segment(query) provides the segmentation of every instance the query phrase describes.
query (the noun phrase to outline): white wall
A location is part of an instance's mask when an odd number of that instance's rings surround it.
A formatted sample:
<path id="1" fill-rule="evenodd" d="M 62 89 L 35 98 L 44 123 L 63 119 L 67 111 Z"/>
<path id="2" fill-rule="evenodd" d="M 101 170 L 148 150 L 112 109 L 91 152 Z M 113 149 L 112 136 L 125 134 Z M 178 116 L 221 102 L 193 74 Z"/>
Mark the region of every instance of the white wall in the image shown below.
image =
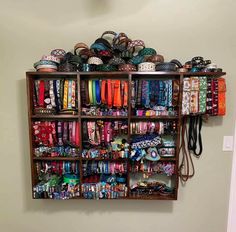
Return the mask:
<path id="1" fill-rule="evenodd" d="M 226 232 L 232 154 L 221 152 L 223 135 L 233 134 L 235 111 L 235 93 L 236 79 L 235 62 L 236 46 L 235 13 L 236 5 L 234 0 L 200 0 L 196 1 L 184 0 L 175 1 L 165 0 L 137 0 L 133 1 L 121 0 L 94 0 L 48 1 L 44 0 L 38 1 L 23 0 L 19 1 L 5 0 L 0 0 L 0 131 L 0 151 L 1 155 L 0 168 L 0 231 L 5 232 L 78 231 L 117 232 L 123 230 L 141 232 L 159 231 L 168 232 L 178 231 L 191 232 Z M 227 72 L 227 116 L 223 118 L 215 118 L 203 127 L 204 152 L 200 160 L 195 161 L 197 174 L 184 188 L 180 186 L 179 200 L 175 202 L 153 201 L 55 201 L 31 200 L 31 192 L 26 97 L 25 72 L 32 68 L 32 64 L 40 58 L 43 54 L 47 54 L 54 48 L 72 49 L 75 43 L 82 41 L 90 44 L 106 30 L 112 30 L 125 32 L 133 39 L 143 39 L 147 45 L 153 47 L 168 60 L 178 58 L 183 62 L 195 56 L 200 55 L 217 63 Z"/>

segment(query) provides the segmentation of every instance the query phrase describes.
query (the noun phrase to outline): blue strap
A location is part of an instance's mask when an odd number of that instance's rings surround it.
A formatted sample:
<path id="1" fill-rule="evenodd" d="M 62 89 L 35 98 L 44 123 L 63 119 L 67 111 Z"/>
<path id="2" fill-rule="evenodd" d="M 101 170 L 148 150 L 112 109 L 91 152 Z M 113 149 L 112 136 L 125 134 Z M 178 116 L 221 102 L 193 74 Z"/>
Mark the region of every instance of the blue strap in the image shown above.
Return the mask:
<path id="1" fill-rule="evenodd" d="M 101 96 L 100 81 L 98 80 L 95 81 L 96 95 L 96 100 L 97 104 L 101 104 Z"/>

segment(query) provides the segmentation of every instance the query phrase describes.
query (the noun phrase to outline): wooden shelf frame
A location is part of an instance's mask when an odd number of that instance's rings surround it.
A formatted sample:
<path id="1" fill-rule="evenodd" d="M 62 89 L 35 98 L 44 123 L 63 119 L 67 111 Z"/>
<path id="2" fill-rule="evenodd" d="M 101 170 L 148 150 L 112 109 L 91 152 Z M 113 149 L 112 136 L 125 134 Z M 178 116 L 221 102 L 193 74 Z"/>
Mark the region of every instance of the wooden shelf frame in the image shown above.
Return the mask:
<path id="1" fill-rule="evenodd" d="M 128 196 L 124 198 L 114 199 L 106 199 L 109 200 L 121 200 L 125 199 L 136 200 L 177 200 L 178 198 L 179 176 L 177 171 L 172 177 L 175 183 L 175 190 L 174 194 L 165 196 L 161 195 L 135 196 L 131 195 L 130 184 L 130 176 L 129 167 L 133 161 L 126 159 L 98 159 L 82 158 L 82 156 L 76 157 L 34 157 L 33 147 L 32 122 L 36 120 L 76 120 L 81 125 L 82 120 L 96 120 L 100 119 L 107 120 L 105 119 L 114 120 L 127 120 L 128 124 L 128 143 L 131 139 L 130 126 L 129 126 L 132 121 L 143 120 L 177 120 L 176 157 L 163 158 L 159 161 L 170 161 L 176 163 L 176 168 L 178 168 L 179 160 L 179 155 L 178 153 L 180 141 L 180 131 L 182 118 L 181 114 L 182 98 L 182 92 L 183 78 L 193 76 L 221 77 L 225 75 L 225 72 L 206 72 L 190 73 L 168 72 L 55 72 L 51 73 L 37 72 L 26 72 L 27 95 L 28 113 L 28 123 L 30 147 L 31 173 L 32 185 L 32 197 L 33 195 L 33 188 L 37 183 L 37 176 L 35 166 L 35 162 L 46 161 L 75 161 L 79 163 L 80 177 L 80 197 L 76 197 L 75 199 L 84 199 L 82 196 L 81 186 L 83 182 L 82 167 L 83 162 L 91 160 L 116 161 L 120 161 L 127 162 L 128 165 L 127 178 Z M 129 104 L 128 109 L 128 116 L 90 116 L 82 115 L 81 108 L 80 84 L 82 79 L 124 79 L 128 81 L 129 88 L 128 99 Z M 145 79 L 150 80 L 154 79 L 161 80 L 171 80 L 176 79 L 180 80 L 178 115 L 176 116 L 145 116 L 141 117 L 132 115 L 132 111 L 130 102 L 131 98 L 131 82 L 136 79 Z M 78 96 L 78 114 L 72 115 L 61 114 L 57 115 L 37 115 L 33 114 L 33 81 L 38 79 L 48 79 L 52 80 L 63 79 L 70 79 L 77 80 Z M 82 151 L 82 129 L 80 126 L 80 140 L 79 155 Z"/>

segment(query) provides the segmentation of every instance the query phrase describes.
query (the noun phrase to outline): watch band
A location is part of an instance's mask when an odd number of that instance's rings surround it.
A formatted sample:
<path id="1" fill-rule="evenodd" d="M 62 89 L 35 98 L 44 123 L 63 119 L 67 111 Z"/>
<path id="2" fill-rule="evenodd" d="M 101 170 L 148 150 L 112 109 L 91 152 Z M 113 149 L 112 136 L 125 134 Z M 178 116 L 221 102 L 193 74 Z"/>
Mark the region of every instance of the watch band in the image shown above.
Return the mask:
<path id="1" fill-rule="evenodd" d="M 207 77 L 203 76 L 201 77 L 199 77 L 199 90 L 200 88 L 199 93 L 199 113 L 205 113 L 206 111 L 206 102 L 207 86 Z"/>
<path id="2" fill-rule="evenodd" d="M 96 93 L 96 102 L 97 104 L 101 104 L 101 93 L 100 84 L 100 80 L 96 80 L 95 83 L 96 87 L 95 85 Z"/>
<path id="3" fill-rule="evenodd" d="M 218 115 L 221 115 L 222 116 L 226 114 L 226 86 L 225 79 L 223 78 L 218 78 Z"/>
<path id="4" fill-rule="evenodd" d="M 114 83 L 114 101 L 113 106 L 119 108 L 121 107 L 121 102 L 122 104 L 121 99 L 121 84 L 120 80 L 115 80 Z"/>
<path id="5" fill-rule="evenodd" d="M 141 72 L 143 71 L 146 72 L 155 71 L 155 64 L 150 62 L 142 62 L 144 63 L 140 63 L 138 66 L 138 71 L 142 71 Z"/>
<path id="6" fill-rule="evenodd" d="M 89 89 L 88 87 L 89 93 L 89 101 L 92 106 L 94 104 L 93 99 L 93 84 L 92 80 L 90 80 L 88 81 L 88 85 Z"/>
<path id="7" fill-rule="evenodd" d="M 42 80 L 40 80 L 39 87 L 39 105 L 40 107 L 44 107 L 44 96 L 45 88 L 44 81 Z"/>
<path id="8" fill-rule="evenodd" d="M 96 99 L 96 84 L 95 80 L 92 80 L 92 92 L 93 104 L 96 105 L 97 104 Z"/>
<path id="9" fill-rule="evenodd" d="M 74 80 L 72 80 L 72 91 L 71 102 L 72 108 L 75 108 L 76 106 L 76 81 Z"/>
<path id="10" fill-rule="evenodd" d="M 69 81 L 67 80 L 65 80 L 64 85 L 64 90 L 63 105 L 63 109 L 67 109 L 67 108 L 68 104 L 67 106 L 68 102 L 68 89 Z"/>
<path id="11" fill-rule="evenodd" d="M 59 58 L 52 55 L 43 55 L 41 59 L 43 62 L 43 60 L 46 61 L 51 61 L 58 64 L 60 63 L 60 59 Z"/>
<path id="12" fill-rule="evenodd" d="M 72 109 L 72 80 L 69 80 L 68 83 L 68 102 L 67 107 L 68 109 Z"/>
<path id="13" fill-rule="evenodd" d="M 101 101 L 103 105 L 106 105 L 107 103 L 107 81 L 106 80 L 102 80 L 101 89 Z"/>

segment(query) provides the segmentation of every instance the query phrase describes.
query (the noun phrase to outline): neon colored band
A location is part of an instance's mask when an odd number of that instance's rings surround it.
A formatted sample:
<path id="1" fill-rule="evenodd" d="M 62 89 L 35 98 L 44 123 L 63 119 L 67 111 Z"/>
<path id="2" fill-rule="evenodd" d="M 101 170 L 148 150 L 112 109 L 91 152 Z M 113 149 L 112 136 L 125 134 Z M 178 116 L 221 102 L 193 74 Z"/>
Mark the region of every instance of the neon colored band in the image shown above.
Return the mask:
<path id="1" fill-rule="evenodd" d="M 92 81 L 93 95 L 93 102 L 96 106 L 96 81 L 94 80 Z"/>
<path id="2" fill-rule="evenodd" d="M 92 80 L 90 80 L 88 81 L 89 87 L 89 98 L 90 104 L 94 105 L 92 104 L 94 104 L 93 99 L 93 89 Z"/>

